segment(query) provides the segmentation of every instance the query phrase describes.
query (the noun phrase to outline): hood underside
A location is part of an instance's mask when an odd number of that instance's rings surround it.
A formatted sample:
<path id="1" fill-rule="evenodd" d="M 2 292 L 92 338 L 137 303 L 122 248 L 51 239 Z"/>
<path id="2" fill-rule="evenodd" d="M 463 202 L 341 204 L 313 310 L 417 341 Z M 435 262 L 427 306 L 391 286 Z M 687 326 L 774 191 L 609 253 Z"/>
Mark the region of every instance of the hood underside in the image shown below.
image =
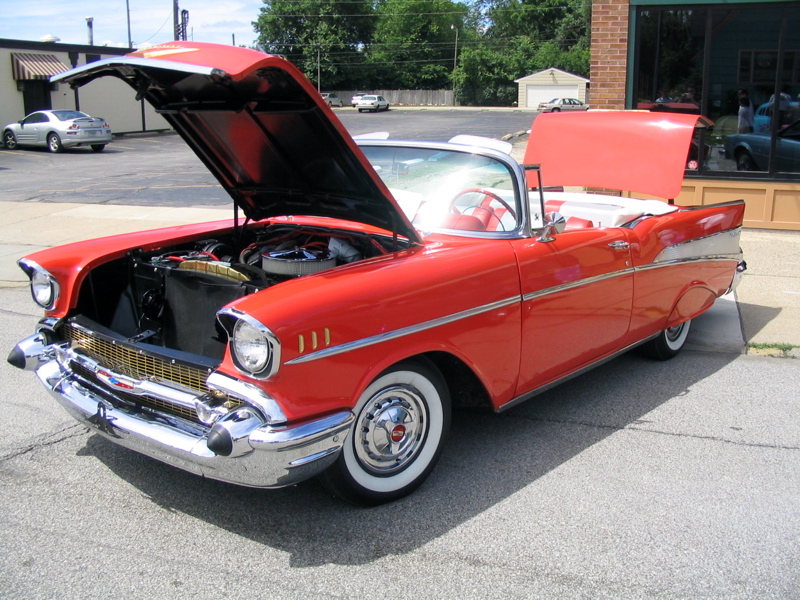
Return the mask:
<path id="1" fill-rule="evenodd" d="M 137 91 L 137 99 L 145 98 L 182 136 L 250 220 L 292 215 L 329 217 L 365 223 L 419 242 L 418 235 L 355 143 L 312 84 L 289 61 L 249 49 L 205 43 L 171 42 L 119 57 L 94 62 L 53 77 L 51 81 L 63 81 L 79 87 L 99 77 L 111 75 L 123 79 Z"/>
<path id="2" fill-rule="evenodd" d="M 698 115 L 623 111 L 578 112 L 537 114 L 532 127 L 524 159 L 525 164 L 539 164 L 544 186 L 583 186 L 637 192 L 672 200 L 680 193 L 695 128 L 702 118 Z M 539 184 L 535 181 L 528 181 L 533 187 Z"/>

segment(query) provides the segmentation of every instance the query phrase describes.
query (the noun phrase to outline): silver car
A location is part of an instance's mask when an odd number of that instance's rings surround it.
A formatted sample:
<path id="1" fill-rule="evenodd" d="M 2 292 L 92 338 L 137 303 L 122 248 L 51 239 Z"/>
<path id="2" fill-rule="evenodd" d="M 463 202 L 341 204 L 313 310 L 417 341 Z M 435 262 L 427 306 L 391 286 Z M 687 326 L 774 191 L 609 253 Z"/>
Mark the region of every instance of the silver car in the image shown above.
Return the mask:
<path id="1" fill-rule="evenodd" d="M 321 93 L 322 98 L 327 102 L 329 106 L 333 107 L 335 106 L 340 107 L 344 106 L 342 100 L 334 93 Z"/>
<path id="2" fill-rule="evenodd" d="M 107 143 L 111 142 L 112 134 L 109 124 L 102 118 L 94 118 L 82 112 L 73 110 L 43 110 L 31 113 L 19 122 L 9 124 L 4 127 L 2 138 L 6 149 L 14 149 L 18 146 L 46 146 L 50 152 L 62 152 L 65 148 L 89 145 L 95 153 L 102 151 Z"/>
<path id="3" fill-rule="evenodd" d="M 575 98 L 554 98 L 548 102 L 539 103 L 538 109 L 543 112 L 549 112 L 572 111 L 576 110 L 580 111 L 589 109 L 589 105 Z"/>

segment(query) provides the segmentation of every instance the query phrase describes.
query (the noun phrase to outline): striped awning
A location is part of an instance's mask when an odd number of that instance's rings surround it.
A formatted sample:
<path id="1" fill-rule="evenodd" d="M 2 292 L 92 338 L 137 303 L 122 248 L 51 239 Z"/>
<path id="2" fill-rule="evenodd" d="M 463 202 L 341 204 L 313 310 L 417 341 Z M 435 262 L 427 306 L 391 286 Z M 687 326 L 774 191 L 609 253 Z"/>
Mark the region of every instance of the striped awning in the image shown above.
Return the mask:
<path id="1" fill-rule="evenodd" d="M 70 69 L 60 61 L 55 55 L 49 54 L 19 53 L 11 53 L 13 79 L 18 81 L 23 80 L 47 80 L 52 76 Z"/>

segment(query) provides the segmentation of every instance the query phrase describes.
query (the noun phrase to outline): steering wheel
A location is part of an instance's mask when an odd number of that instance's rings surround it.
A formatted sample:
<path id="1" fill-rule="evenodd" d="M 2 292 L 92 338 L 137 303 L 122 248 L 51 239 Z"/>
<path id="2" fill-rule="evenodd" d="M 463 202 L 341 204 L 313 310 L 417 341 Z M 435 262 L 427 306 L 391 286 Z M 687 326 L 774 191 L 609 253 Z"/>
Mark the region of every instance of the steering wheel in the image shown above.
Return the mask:
<path id="1" fill-rule="evenodd" d="M 473 209 L 480 209 L 486 211 L 489 215 L 487 222 L 493 218 L 497 220 L 498 224 L 502 224 L 501 219 L 490 206 L 491 200 L 495 200 L 505 208 L 512 217 L 516 220 L 517 216 L 515 210 L 501 197 L 497 194 L 488 190 L 477 188 L 471 188 L 460 191 L 450 200 L 450 211 L 461 213 L 456 206 L 456 201 L 461 197 L 467 194 L 476 193 L 484 194 L 485 198 L 480 205 L 472 206 Z"/>

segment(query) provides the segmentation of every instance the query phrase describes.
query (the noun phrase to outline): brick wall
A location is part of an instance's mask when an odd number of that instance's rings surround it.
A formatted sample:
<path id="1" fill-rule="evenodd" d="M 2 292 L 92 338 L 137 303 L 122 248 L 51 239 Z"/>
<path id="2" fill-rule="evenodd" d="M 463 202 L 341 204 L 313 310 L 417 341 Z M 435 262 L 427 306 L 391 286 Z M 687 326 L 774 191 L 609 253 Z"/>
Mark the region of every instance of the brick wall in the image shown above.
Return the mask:
<path id="1" fill-rule="evenodd" d="M 591 52 L 590 77 L 591 84 L 590 101 L 592 108 L 601 109 L 625 109 L 625 101 L 627 54 L 628 50 L 629 4 L 627 0 L 615 2 L 593 0 L 592 5 Z"/>

